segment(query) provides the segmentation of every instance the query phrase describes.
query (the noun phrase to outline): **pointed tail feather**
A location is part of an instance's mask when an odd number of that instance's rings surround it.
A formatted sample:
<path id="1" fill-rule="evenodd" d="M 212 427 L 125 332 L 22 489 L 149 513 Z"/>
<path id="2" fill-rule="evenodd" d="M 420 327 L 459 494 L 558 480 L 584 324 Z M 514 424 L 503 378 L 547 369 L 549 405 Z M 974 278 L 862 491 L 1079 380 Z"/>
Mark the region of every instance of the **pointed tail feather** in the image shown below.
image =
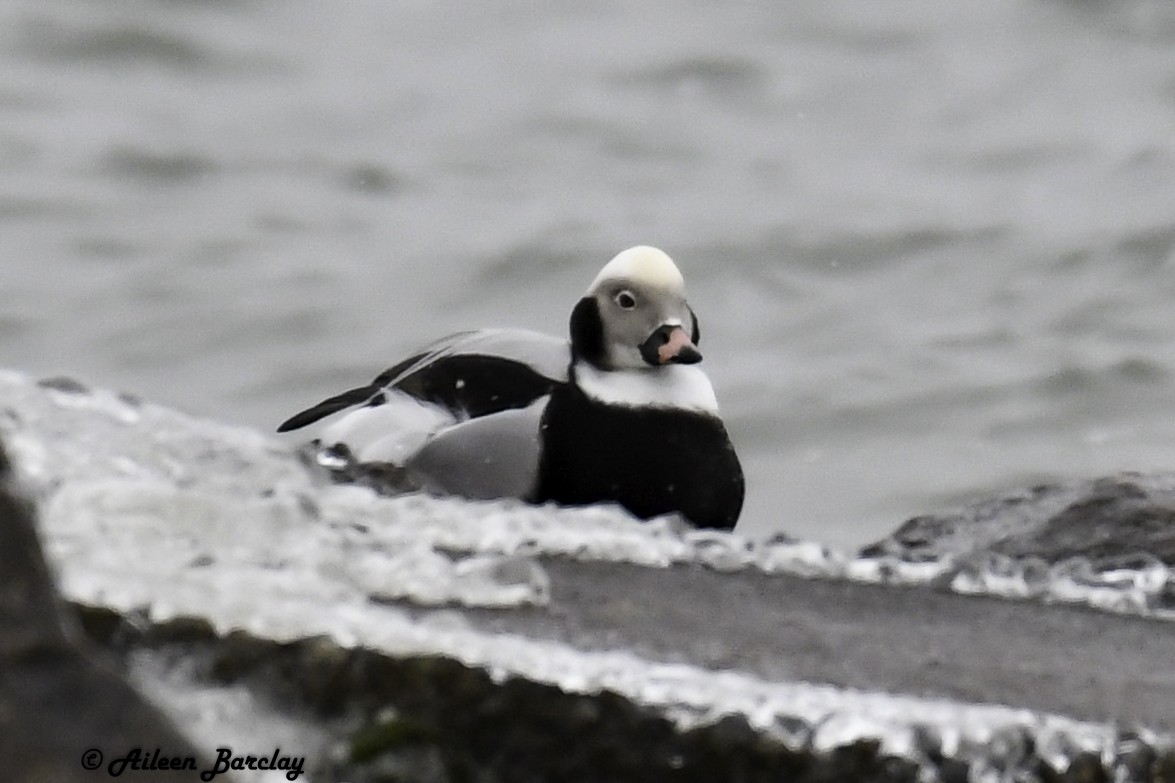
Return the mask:
<path id="1" fill-rule="evenodd" d="M 349 407 L 365 403 L 381 390 L 381 385 L 369 385 L 350 390 L 325 400 L 312 407 L 293 416 L 284 422 L 277 428 L 277 432 L 287 432 L 301 428 Z"/>

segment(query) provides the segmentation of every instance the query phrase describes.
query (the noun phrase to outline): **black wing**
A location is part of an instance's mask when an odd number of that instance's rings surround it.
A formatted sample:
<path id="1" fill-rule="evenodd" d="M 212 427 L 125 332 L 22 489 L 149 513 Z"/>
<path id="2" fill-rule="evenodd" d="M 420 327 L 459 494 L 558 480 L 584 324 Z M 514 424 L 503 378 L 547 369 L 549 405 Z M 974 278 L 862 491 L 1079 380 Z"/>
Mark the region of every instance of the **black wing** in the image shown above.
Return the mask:
<path id="1" fill-rule="evenodd" d="M 370 384 L 352 389 L 327 399 L 289 418 L 278 427 L 277 432 L 286 432 L 301 428 L 349 407 L 367 404 L 378 399 L 386 387 L 402 373 L 426 357 L 427 351 L 412 356 L 380 374 Z"/>
<path id="2" fill-rule="evenodd" d="M 383 404 L 388 391 L 398 391 L 444 408 L 460 418 L 474 418 L 498 411 L 524 407 L 566 381 L 570 355 L 567 341 L 530 331 L 502 329 L 461 332 L 443 339 L 381 373 L 370 384 L 352 389 L 327 399 L 287 420 L 278 429 L 278 433 L 295 430 L 350 407 Z"/>

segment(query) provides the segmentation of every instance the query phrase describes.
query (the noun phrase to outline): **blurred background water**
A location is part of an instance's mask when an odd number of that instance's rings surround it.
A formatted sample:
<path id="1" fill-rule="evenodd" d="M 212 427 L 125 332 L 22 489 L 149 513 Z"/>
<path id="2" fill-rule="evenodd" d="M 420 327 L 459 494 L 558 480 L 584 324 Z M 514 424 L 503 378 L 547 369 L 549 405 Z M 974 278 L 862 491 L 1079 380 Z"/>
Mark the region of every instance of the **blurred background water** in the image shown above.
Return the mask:
<path id="1" fill-rule="evenodd" d="M 307 4 L 260 0 L 5 0 L 0 15 L 0 364 L 124 389 L 191 412 L 267 429 L 317 399 L 368 379 L 410 349 L 460 327 L 517 325 L 563 334 L 570 308 L 604 261 L 632 243 L 659 244 L 680 262 L 703 325 L 706 361 L 751 482 L 741 531 L 784 531 L 847 546 L 879 538 L 907 517 L 1033 480 L 1175 466 L 1175 14 L 1166 0 L 776 0 L 735 4 L 657 0 L 451 4 L 381 0 Z"/>

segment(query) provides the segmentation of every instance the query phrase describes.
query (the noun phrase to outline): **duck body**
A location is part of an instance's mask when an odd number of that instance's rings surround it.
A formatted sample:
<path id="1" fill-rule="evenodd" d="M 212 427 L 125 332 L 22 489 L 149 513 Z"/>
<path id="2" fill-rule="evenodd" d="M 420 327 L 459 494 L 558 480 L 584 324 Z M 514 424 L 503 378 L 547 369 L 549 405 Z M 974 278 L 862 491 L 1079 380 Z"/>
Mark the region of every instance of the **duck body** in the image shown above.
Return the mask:
<path id="1" fill-rule="evenodd" d="M 621 504 L 637 517 L 648 518 L 676 512 L 698 527 L 732 530 L 742 506 L 744 483 L 741 467 L 724 425 L 718 417 L 702 411 L 665 407 L 639 407 L 610 404 L 591 397 L 573 382 L 553 390 L 542 419 L 543 436 L 536 501 L 572 505 L 590 504 L 604 498 Z"/>
<path id="2" fill-rule="evenodd" d="M 431 345 L 377 376 L 372 383 L 336 395 L 288 419 L 278 431 L 294 430 L 327 419 L 315 444 L 345 458 L 348 476 L 355 467 L 392 466 L 407 488 L 480 499 L 515 497 L 529 502 L 571 505 L 616 502 L 641 519 L 677 512 L 693 526 L 732 530 L 741 509 L 744 491 L 743 472 L 718 410 L 713 388 L 698 364 L 696 319 L 685 303 L 678 271 L 662 252 L 639 246 L 619 255 L 602 272 L 571 315 L 571 340 L 518 329 L 495 329 L 458 333 Z M 658 286 L 668 280 L 670 294 L 662 295 Z M 652 275 L 640 266 L 651 257 Z"/>

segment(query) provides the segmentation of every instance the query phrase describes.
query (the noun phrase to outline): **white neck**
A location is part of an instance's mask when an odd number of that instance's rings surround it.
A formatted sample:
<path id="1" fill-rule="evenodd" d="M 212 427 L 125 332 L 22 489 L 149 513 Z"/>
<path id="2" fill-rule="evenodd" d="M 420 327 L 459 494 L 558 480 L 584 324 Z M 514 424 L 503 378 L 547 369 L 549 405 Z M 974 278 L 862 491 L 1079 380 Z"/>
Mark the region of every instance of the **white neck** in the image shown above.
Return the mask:
<path id="1" fill-rule="evenodd" d="M 637 407 L 674 408 L 718 415 L 718 405 L 712 386 L 704 372 L 696 365 L 673 364 L 657 368 L 637 369 L 601 370 L 587 362 L 577 361 L 573 368 L 575 383 L 587 396 L 606 404 Z"/>

